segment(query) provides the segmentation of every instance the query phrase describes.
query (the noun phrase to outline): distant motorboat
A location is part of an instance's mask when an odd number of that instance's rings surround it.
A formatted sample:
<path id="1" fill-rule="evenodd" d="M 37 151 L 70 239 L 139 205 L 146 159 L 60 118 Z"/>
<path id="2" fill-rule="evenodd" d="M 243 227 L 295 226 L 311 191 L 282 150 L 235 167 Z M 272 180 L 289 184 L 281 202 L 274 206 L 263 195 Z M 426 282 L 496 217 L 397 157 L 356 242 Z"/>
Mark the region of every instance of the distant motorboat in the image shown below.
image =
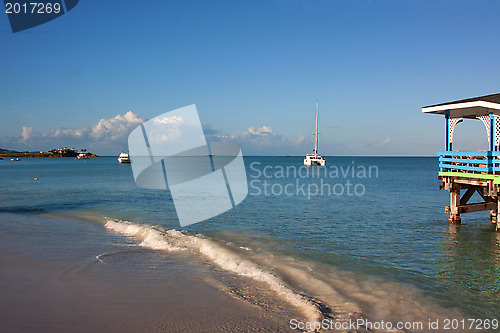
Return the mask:
<path id="1" fill-rule="evenodd" d="M 91 157 L 89 156 L 85 153 L 82 152 L 78 154 L 77 157 L 77 158 L 81 160 L 82 159 L 88 159 Z"/>
<path id="2" fill-rule="evenodd" d="M 131 163 L 132 161 L 131 162 L 130 156 L 128 152 L 122 151 L 119 156 L 118 159 L 118 161 L 120 164 L 125 163 Z"/>
<path id="3" fill-rule="evenodd" d="M 12 158 L 11 161 L 20 161 L 20 159 L 18 158 Z"/>

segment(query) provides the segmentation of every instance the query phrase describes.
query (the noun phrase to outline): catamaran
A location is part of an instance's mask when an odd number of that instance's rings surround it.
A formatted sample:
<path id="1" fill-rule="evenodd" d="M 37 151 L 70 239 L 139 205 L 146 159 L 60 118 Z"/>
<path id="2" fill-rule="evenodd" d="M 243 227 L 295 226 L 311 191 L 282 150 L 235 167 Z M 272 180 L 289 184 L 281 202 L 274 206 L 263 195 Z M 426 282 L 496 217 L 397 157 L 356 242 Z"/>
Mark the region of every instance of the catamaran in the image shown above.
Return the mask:
<path id="1" fill-rule="evenodd" d="M 326 161 L 323 157 L 319 155 L 319 149 L 318 151 L 319 142 L 318 137 L 319 131 L 318 114 L 318 102 L 317 100 L 316 107 L 316 121 L 315 142 L 315 146 L 314 153 L 312 154 L 306 154 L 305 158 L 304 159 L 304 165 L 309 166 L 314 165 L 325 166 Z"/>

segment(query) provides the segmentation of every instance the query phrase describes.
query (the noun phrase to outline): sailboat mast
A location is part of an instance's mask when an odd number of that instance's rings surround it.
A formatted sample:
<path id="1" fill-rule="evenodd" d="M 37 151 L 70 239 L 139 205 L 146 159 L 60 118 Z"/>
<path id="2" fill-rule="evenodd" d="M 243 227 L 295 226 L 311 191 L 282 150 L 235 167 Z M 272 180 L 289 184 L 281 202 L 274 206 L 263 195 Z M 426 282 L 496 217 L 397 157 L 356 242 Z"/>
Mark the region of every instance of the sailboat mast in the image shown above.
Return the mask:
<path id="1" fill-rule="evenodd" d="M 315 151 L 315 155 L 317 158 L 318 154 L 318 102 L 317 100 L 316 111 L 316 135 Z"/>

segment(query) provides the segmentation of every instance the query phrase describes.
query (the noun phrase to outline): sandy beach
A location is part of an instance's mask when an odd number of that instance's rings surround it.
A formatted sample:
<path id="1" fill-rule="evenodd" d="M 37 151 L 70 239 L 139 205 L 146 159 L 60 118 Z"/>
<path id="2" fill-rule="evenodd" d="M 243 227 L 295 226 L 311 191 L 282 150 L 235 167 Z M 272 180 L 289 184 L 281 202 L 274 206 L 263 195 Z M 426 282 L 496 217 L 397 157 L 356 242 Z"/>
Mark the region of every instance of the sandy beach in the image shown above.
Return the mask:
<path id="1" fill-rule="evenodd" d="M 167 256 L 142 249 L 128 249 L 123 247 L 123 240 L 115 239 L 113 248 L 100 244 L 84 240 L 116 237 L 96 223 L 85 222 L 81 233 L 65 234 L 62 227 L 74 222 L 82 224 L 82 220 L 62 217 L 27 214 L 19 215 L 3 214 L 1 223 L 4 227 L 0 233 L 0 274 L 2 282 L 0 286 L 0 320 L 3 332 L 112 332 L 202 332 L 248 332 L 287 331 L 289 318 L 279 317 L 279 311 L 268 312 L 266 308 L 241 299 L 221 290 L 216 280 L 206 276 L 207 268 L 201 263 L 189 263 L 184 254 Z M 36 219 L 45 226 L 44 230 L 32 222 L 28 228 L 28 220 Z M 34 234 L 38 240 L 33 242 Z M 120 260 L 125 256 L 127 260 Z"/>

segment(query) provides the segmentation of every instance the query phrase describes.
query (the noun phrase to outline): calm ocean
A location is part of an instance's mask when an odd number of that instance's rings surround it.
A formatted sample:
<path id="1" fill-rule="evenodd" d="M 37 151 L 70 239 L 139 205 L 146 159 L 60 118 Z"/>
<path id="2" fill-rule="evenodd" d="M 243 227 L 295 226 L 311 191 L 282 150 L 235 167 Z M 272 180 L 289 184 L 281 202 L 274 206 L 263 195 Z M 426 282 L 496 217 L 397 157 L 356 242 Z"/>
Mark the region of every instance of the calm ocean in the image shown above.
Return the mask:
<path id="1" fill-rule="evenodd" d="M 306 318 L 330 318 L 365 317 L 374 320 L 392 320 L 419 321 L 472 318 L 491 319 L 500 318 L 500 235 L 490 226 L 487 212 L 464 214 L 461 226 L 449 225 L 443 208 L 449 201 L 448 192 L 439 191 L 437 177 L 437 157 L 327 157 L 327 167 L 302 167 L 302 157 L 244 157 L 249 184 L 249 196 L 236 208 L 201 223 L 180 228 L 171 197 L 167 191 L 141 189 L 135 185 L 130 165 L 119 165 L 115 157 L 100 157 L 83 161 L 70 158 L 22 158 L 20 162 L 0 160 L 0 235 L 14 229 L 12 224 L 22 220 L 25 226 L 45 223 L 39 217 L 48 213 L 74 219 L 58 237 L 81 232 L 76 219 L 81 219 L 81 224 L 101 222 L 102 232 L 126 238 L 134 246 L 138 245 L 166 256 L 179 251 L 190 251 L 216 270 L 223 270 L 266 285 L 270 291 L 301 310 Z M 95 252 L 96 260 L 106 262 L 106 256 Z M 51 252 L 51 244 L 44 244 L 41 249 Z"/>

